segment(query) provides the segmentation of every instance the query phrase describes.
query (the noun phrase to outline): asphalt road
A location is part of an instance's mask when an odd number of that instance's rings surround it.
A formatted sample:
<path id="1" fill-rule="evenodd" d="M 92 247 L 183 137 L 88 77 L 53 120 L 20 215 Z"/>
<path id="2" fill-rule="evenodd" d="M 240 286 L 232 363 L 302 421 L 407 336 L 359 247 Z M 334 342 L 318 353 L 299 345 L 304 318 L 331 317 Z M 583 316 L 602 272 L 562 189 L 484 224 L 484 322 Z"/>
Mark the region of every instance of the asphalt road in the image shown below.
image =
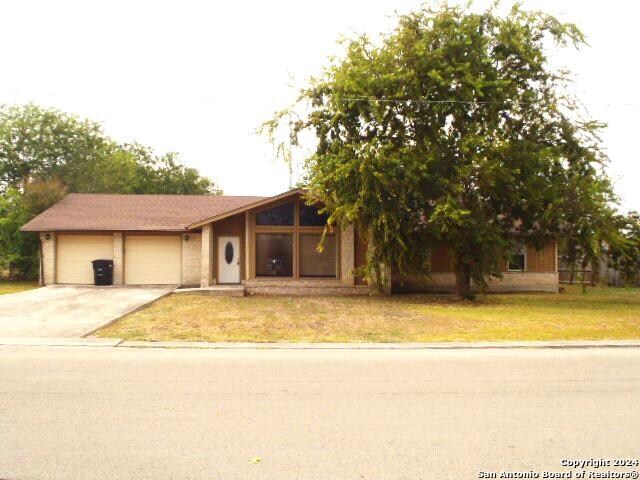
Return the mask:
<path id="1" fill-rule="evenodd" d="M 561 466 L 562 459 L 636 458 L 640 456 L 640 349 L 487 350 L 479 351 L 222 351 L 64 347 L 0 347 L 0 479 L 12 479 L 469 479 L 478 478 L 478 471 L 570 471 Z"/>

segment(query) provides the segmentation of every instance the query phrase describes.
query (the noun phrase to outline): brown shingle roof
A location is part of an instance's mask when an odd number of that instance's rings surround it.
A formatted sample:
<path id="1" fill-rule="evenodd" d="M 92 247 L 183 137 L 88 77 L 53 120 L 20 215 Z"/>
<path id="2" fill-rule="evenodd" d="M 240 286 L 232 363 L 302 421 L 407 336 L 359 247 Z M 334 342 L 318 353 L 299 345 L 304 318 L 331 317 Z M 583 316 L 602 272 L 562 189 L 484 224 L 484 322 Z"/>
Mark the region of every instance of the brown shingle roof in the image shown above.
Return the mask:
<path id="1" fill-rule="evenodd" d="M 179 231 L 202 219 L 237 209 L 260 200 L 265 197 L 245 196 L 207 196 L 185 195 L 130 195 L 108 194 L 69 194 L 62 200 L 23 226 L 22 231 L 104 231 L 133 230 L 150 231 L 154 230 L 169 231 Z"/>

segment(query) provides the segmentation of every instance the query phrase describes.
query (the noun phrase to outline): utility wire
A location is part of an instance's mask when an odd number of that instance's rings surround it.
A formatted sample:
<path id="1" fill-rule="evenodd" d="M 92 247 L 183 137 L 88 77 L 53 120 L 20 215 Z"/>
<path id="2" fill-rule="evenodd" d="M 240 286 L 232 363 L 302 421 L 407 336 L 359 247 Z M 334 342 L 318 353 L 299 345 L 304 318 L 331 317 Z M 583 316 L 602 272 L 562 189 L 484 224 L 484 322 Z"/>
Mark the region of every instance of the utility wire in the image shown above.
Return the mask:
<path id="1" fill-rule="evenodd" d="M 370 97 L 343 97 L 340 99 L 347 101 L 370 101 L 377 102 L 400 103 L 406 103 L 410 102 L 430 104 L 504 104 L 508 104 L 517 105 L 515 104 L 528 105 L 535 102 L 517 102 L 505 101 L 501 102 L 495 101 L 482 101 L 460 100 L 438 100 L 416 99 L 390 99 Z"/>
<path id="2" fill-rule="evenodd" d="M 484 101 L 462 100 L 440 100 L 418 99 L 394 99 L 370 97 L 343 97 L 339 100 L 350 101 L 368 101 L 375 102 L 398 103 L 408 103 L 410 102 L 428 104 L 456 104 L 479 105 L 487 104 L 518 105 L 531 105 L 537 102 L 524 102 L 502 101 Z M 632 106 L 636 107 L 640 106 L 640 103 L 581 103 L 578 105 L 589 106 Z"/>

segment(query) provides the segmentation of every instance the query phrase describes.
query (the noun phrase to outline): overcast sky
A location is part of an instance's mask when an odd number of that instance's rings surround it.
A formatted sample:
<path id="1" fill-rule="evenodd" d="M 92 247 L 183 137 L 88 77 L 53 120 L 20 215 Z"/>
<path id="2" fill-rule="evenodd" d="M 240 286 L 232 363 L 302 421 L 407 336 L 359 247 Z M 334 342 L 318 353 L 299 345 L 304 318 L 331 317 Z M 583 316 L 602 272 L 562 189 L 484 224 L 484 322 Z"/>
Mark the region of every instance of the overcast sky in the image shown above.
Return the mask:
<path id="1" fill-rule="evenodd" d="M 390 30 L 396 22 L 393 11 L 402 13 L 420 7 L 420 0 L 324 0 L 318 3 L 292 0 L 203 2 L 191 1 L 43 1 L 13 0 L 0 3 L 0 43 L 3 47 L 0 75 L 0 103 L 22 103 L 31 101 L 100 121 L 108 134 L 121 141 L 137 141 L 162 151 L 179 151 L 182 162 L 212 178 L 229 194 L 275 194 L 289 187 L 288 169 L 273 160 L 272 150 L 266 139 L 255 134 L 256 127 L 276 110 L 289 105 L 307 78 L 320 72 L 329 55 L 340 52 L 335 40 L 361 32 L 377 33 Z M 638 1 L 524 0 L 525 8 L 542 10 L 580 25 L 591 45 L 578 53 L 574 50 L 554 54 L 554 61 L 571 69 L 577 78 L 573 89 L 589 107 L 592 116 L 609 124 L 602 141 L 611 158 L 610 172 L 626 209 L 640 209 L 640 194 L 637 140 L 640 106 L 637 17 L 640 13 Z"/>

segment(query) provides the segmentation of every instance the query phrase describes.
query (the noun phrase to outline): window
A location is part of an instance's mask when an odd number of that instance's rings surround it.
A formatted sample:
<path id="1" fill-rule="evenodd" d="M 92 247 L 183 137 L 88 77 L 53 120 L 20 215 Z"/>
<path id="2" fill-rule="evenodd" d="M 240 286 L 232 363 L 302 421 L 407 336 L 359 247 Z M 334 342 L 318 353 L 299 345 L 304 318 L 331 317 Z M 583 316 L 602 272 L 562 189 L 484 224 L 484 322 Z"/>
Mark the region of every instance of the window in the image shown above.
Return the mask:
<path id="1" fill-rule="evenodd" d="M 256 216 L 256 225 L 261 226 L 294 226 L 294 203 L 288 203 L 257 213 Z"/>
<path id="2" fill-rule="evenodd" d="M 318 209 L 314 206 L 310 206 L 301 201 L 300 204 L 300 226 L 314 226 L 323 227 L 327 224 L 328 214 L 319 214 Z"/>
<path id="3" fill-rule="evenodd" d="M 257 278 L 273 277 L 285 279 L 314 278 L 339 278 L 338 260 L 340 239 L 336 231 L 327 231 L 322 251 L 318 251 L 319 244 L 327 226 L 328 215 L 317 213 L 322 207 L 306 205 L 303 198 L 297 196 L 278 204 L 269 206 L 254 213 L 251 243 L 253 262 L 252 274 Z"/>
<path id="4" fill-rule="evenodd" d="M 279 277 L 293 277 L 293 235 L 289 233 L 284 234 L 262 233 L 256 234 L 256 276 Z"/>
<path id="5" fill-rule="evenodd" d="M 323 277 L 336 278 L 336 240 L 335 235 L 326 235 L 322 252 L 319 252 L 317 248 L 321 240 L 323 234 L 310 234 L 304 233 L 299 235 L 299 250 L 300 272 L 300 277 Z"/>
<path id="6" fill-rule="evenodd" d="M 508 271 L 525 271 L 526 265 L 526 247 L 523 243 L 519 243 L 513 247 L 510 251 L 508 261 Z"/>

